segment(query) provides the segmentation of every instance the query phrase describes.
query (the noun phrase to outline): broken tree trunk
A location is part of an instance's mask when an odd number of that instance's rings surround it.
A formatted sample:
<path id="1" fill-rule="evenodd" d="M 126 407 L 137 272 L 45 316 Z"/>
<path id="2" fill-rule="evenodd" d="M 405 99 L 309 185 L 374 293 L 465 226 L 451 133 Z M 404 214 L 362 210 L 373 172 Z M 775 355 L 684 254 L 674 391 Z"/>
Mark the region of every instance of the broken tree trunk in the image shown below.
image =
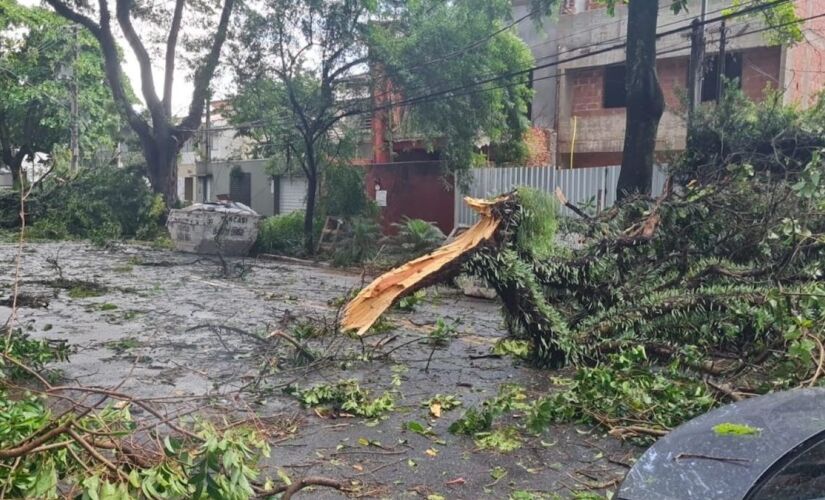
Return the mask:
<path id="1" fill-rule="evenodd" d="M 512 194 L 502 196 L 492 200 L 465 198 L 466 203 L 479 213 L 482 219 L 450 243 L 424 256 L 411 261 L 379 277 L 357 295 L 345 308 L 342 323 L 342 331 L 355 331 L 359 336 L 365 334 L 380 316 L 395 303 L 403 297 L 411 294 L 420 289 L 438 282 L 442 282 L 459 273 L 463 262 L 472 254 L 493 240 L 502 221 L 496 214 L 494 207 L 511 199 Z"/>

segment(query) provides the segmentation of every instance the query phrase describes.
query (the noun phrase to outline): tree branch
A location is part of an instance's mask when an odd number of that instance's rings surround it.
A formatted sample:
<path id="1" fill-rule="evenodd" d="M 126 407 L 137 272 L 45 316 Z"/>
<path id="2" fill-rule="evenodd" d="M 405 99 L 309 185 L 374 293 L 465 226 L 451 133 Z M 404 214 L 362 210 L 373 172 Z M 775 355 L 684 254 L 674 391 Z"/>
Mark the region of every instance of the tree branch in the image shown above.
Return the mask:
<path id="1" fill-rule="evenodd" d="M 107 0 L 98 0 L 99 6 L 99 24 L 88 17 L 74 10 L 61 0 L 45 0 L 61 16 L 85 27 L 97 40 L 100 46 L 104 61 L 104 68 L 112 93 L 112 98 L 133 130 L 142 138 L 147 138 L 151 136 L 151 129 L 144 119 L 134 110 L 125 91 L 117 44 L 111 30 L 110 21 L 110 14 Z"/>
<path id="2" fill-rule="evenodd" d="M 180 142 L 190 137 L 200 124 L 204 106 L 204 102 L 207 97 L 210 82 L 219 61 L 221 49 L 227 35 L 229 21 L 235 0 L 224 0 L 224 4 L 211 49 L 204 61 L 195 74 L 193 95 L 188 114 L 176 129 L 176 136 Z"/>
<path id="3" fill-rule="evenodd" d="M 161 112 L 163 108 L 156 92 L 154 85 L 154 80 L 150 57 L 146 49 L 135 30 L 131 21 L 131 17 L 132 0 L 116 0 L 116 14 L 119 26 L 136 57 L 140 68 L 141 82 L 141 89 L 148 108 L 152 116 L 154 128 L 157 128 L 163 119 Z"/>
<path id="4" fill-rule="evenodd" d="M 59 0 L 45 0 L 59 15 L 67 19 L 83 26 L 88 30 L 100 41 L 101 27 L 90 18 L 72 9 L 66 4 Z"/>
<path id="5" fill-rule="evenodd" d="M 181 23 L 185 0 L 176 0 L 175 8 L 169 33 L 166 48 L 165 72 L 164 79 L 163 102 L 164 110 L 167 116 L 171 117 L 171 102 L 172 86 L 174 78 L 175 56 L 177 41 Z"/>

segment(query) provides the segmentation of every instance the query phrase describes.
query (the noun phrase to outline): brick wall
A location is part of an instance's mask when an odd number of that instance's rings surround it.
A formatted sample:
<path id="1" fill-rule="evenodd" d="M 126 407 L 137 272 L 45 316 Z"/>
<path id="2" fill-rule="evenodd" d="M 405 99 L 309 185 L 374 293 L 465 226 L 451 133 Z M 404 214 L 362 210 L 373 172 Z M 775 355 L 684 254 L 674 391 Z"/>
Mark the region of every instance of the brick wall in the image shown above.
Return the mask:
<path id="1" fill-rule="evenodd" d="M 569 165 L 569 154 L 571 146 L 575 148 L 574 167 L 610 165 L 620 163 L 625 121 L 625 108 L 604 108 L 604 67 L 568 71 L 565 82 L 567 101 L 561 104 L 562 109 L 569 109 L 569 115 L 562 116 L 559 123 L 557 161 L 564 166 Z M 688 71 L 688 57 L 662 59 L 656 63 L 666 105 L 666 111 L 660 123 L 657 139 L 657 151 L 664 152 L 684 149 L 685 125 L 683 103 L 685 102 Z M 764 47 L 735 52 L 742 56 L 742 89 L 750 99 L 759 100 L 763 98 L 765 89 L 769 87 L 778 88 L 780 82 L 782 51 L 780 47 Z M 574 127 L 576 131 L 575 147 L 573 139 Z"/>
<path id="2" fill-rule="evenodd" d="M 570 82 L 572 101 L 571 106 L 572 114 L 578 116 L 610 115 L 618 113 L 623 114 L 625 108 L 604 108 L 604 67 L 574 71 L 570 76 Z M 681 108 L 681 99 L 685 92 L 687 77 L 687 66 L 688 62 L 685 57 L 657 61 L 657 69 L 659 78 L 665 98 L 667 108 L 675 110 Z"/>
<path id="3" fill-rule="evenodd" d="M 781 52 L 780 47 L 764 47 L 743 51 L 742 89 L 749 98 L 759 101 L 764 95 L 766 87 L 778 88 L 780 80 Z M 572 101 L 571 105 L 572 115 L 579 116 L 612 115 L 617 113 L 624 114 L 624 108 L 604 108 L 604 67 L 572 71 L 569 77 Z M 686 93 L 688 70 L 688 58 L 681 57 L 661 60 L 657 61 L 657 70 L 667 109 L 673 111 L 681 111 Z"/>
<path id="4" fill-rule="evenodd" d="M 785 67 L 785 76 L 786 100 L 804 107 L 808 107 L 815 104 L 818 93 L 825 89 L 825 17 L 807 21 L 803 27 L 804 41 L 788 48 Z M 797 0 L 795 3 L 798 17 L 806 18 L 825 13 L 825 1 L 819 0 Z"/>
<path id="5" fill-rule="evenodd" d="M 781 46 L 765 47 L 748 50 L 743 53 L 742 86 L 743 93 L 751 99 L 757 101 L 762 99 L 767 88 L 778 89 L 781 85 Z"/>

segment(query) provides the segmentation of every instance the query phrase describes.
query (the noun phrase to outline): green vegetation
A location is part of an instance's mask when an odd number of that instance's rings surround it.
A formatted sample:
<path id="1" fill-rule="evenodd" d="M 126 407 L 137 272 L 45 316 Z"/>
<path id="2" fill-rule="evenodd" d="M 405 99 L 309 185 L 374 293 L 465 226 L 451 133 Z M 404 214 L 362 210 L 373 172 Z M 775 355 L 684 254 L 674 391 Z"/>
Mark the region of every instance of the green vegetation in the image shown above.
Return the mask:
<path id="1" fill-rule="evenodd" d="M 5 356 L 0 364 L 0 447 L 7 454 L 0 459 L 0 482 L 5 496 L 16 498 L 55 498 L 69 487 L 84 498 L 133 498 L 142 497 L 179 499 L 190 498 L 248 499 L 256 495 L 252 482 L 259 479 L 258 461 L 270 452 L 265 440 L 256 430 L 241 426 L 229 426 L 224 429 L 202 420 L 196 421 L 186 437 L 167 436 L 159 438 L 164 447 L 152 452 L 150 459 L 121 451 L 128 448 L 132 434 L 142 424 L 131 416 L 131 404 L 110 404 L 99 409 L 85 410 L 83 403 L 75 403 L 65 394 L 52 394 L 48 386 L 38 396 L 8 392 L 6 382 L 21 378 L 31 379 L 30 369 L 40 373 L 49 362 L 66 360 L 65 346 L 31 340 L 17 330 L 8 335 L 3 332 Z M 54 414 L 47 401 L 57 395 L 65 410 Z M 268 480 L 263 489 L 275 492 L 277 485 Z M 28 449 L 26 443 L 37 443 Z"/>
<path id="2" fill-rule="evenodd" d="M 67 295 L 73 299 L 79 299 L 97 297 L 104 295 L 106 291 L 105 287 L 104 287 L 90 283 L 81 282 L 71 286 L 68 290 Z"/>
<path id="3" fill-rule="evenodd" d="M 516 410 L 523 411 L 531 408 L 526 402 L 527 396 L 523 388 L 517 385 L 503 384 L 500 388 L 497 396 L 484 402 L 480 408 L 471 407 L 467 409 L 462 417 L 451 424 L 449 428 L 449 433 L 472 436 L 487 435 L 491 429 L 495 419 L 509 411 Z"/>
<path id="4" fill-rule="evenodd" d="M 408 258 L 415 257 L 430 252 L 442 244 L 446 237 L 440 229 L 432 223 L 419 219 L 413 219 L 404 217 L 403 222 L 394 224 L 398 231 L 397 236 L 393 239 L 396 245 Z"/>
<path id="5" fill-rule="evenodd" d="M 303 224 L 304 216 L 302 212 L 297 211 L 292 213 L 265 218 L 261 223 L 256 244 L 256 252 L 261 253 L 281 254 L 291 256 L 303 255 Z"/>
<path id="6" fill-rule="evenodd" d="M 513 339 L 506 338 L 498 341 L 493 348 L 491 353 L 504 356 L 512 356 L 521 359 L 529 359 L 531 356 L 531 346 L 529 342 L 525 340 Z"/>
<path id="7" fill-rule="evenodd" d="M 94 154 L 99 151 L 113 151 L 120 134 L 120 124 L 111 94 L 106 87 L 101 53 L 97 41 L 86 30 L 77 30 L 77 53 L 73 55 L 72 30 L 70 23 L 53 12 L 38 6 L 26 7 L 13 0 L 0 0 L 0 66 L 3 70 L 0 74 L 0 164 L 9 167 L 15 183 L 19 184 L 19 173 L 26 163 L 37 161 L 36 153 L 48 154 L 61 170 L 67 167 L 71 114 L 67 104 L 70 100 L 69 76 L 64 73 L 70 70 L 77 81 L 79 118 L 83 131 L 79 138 L 80 160 L 84 165 L 92 163 Z M 0 201 L 0 213 L 7 207 Z"/>
<path id="8" fill-rule="evenodd" d="M 581 422 L 593 424 L 608 424 L 613 428 L 632 428 L 634 423 L 643 422 L 655 429 L 669 429 L 688 419 L 708 411 L 716 402 L 716 398 L 702 382 L 683 375 L 678 364 L 660 371 L 648 366 L 649 362 L 643 347 L 637 347 L 610 355 L 601 365 L 593 367 L 581 367 L 563 392 L 533 401 L 528 412 L 527 428 L 534 432 L 539 432 L 553 422 Z M 637 440 L 641 442 L 649 442 L 652 436 L 639 436 Z M 627 437 L 634 437 L 631 432 Z"/>
<path id="9" fill-rule="evenodd" d="M 551 211 L 551 204 L 539 204 L 523 191 L 497 208 L 506 222 L 500 248 L 485 248 L 470 257 L 465 269 L 490 283 L 502 299 L 506 323 L 513 337 L 531 342 L 531 361 L 545 367 L 573 366 L 575 375 L 560 391 L 531 402 L 526 430 L 537 431 L 553 422 L 583 422 L 604 426 L 615 436 L 647 442 L 686 420 L 742 395 L 823 383 L 818 367 L 825 335 L 825 290 L 821 283 L 825 222 L 821 214 L 825 204 L 825 102 L 805 112 L 782 106 L 779 94 L 758 105 L 747 100 L 739 92 L 729 91 L 720 105 L 700 112 L 690 132 L 688 150 L 668 172 L 679 186 L 655 200 L 639 195 L 600 215 L 566 222 L 566 229 L 584 236 L 584 248 L 555 253 L 548 243 L 554 227 L 535 221 L 536 213 Z M 491 403 L 466 414 L 453 429 L 467 434 L 486 430 L 500 413 Z"/>
<path id="10" fill-rule="evenodd" d="M 108 342 L 104 345 L 109 348 L 115 351 L 122 352 L 130 350 L 142 346 L 143 344 L 140 340 L 134 337 L 127 337 L 122 339 Z"/>
<path id="11" fill-rule="evenodd" d="M 340 266 L 348 266 L 365 263 L 375 256 L 381 236 L 380 229 L 375 219 L 367 217 L 357 217 L 346 222 L 343 234 L 336 244 L 331 256 L 333 265 Z"/>
<path id="12" fill-rule="evenodd" d="M 146 240 L 155 238 L 164 232 L 161 222 L 165 209 L 162 199 L 152 194 L 144 178 L 137 168 L 102 167 L 93 169 L 85 169 L 75 178 L 64 184 L 57 185 L 57 181 L 46 180 L 44 191 L 30 202 L 32 223 L 29 235 L 35 238 L 58 239 L 88 239 L 101 244 L 109 240 L 128 238 Z"/>
<path id="13" fill-rule="evenodd" d="M 324 384 L 302 389 L 291 386 L 284 391 L 294 396 L 303 404 L 310 407 L 324 407 L 336 413 L 343 412 L 370 419 L 378 418 L 394 409 L 394 397 L 388 392 L 376 398 L 371 398 L 369 390 L 361 388 L 355 380 L 343 380 L 333 384 Z"/>
<path id="14" fill-rule="evenodd" d="M 718 435 L 723 436 L 742 436 L 757 435 L 761 433 L 761 429 L 744 424 L 730 423 L 719 423 L 713 427 L 713 431 Z"/>
<path id="15" fill-rule="evenodd" d="M 522 219 L 516 238 L 516 246 L 520 251 L 530 253 L 534 259 L 544 260 L 548 259 L 558 251 L 555 239 L 558 226 L 558 209 L 556 200 L 548 193 L 530 188 L 522 187 L 518 190 L 519 201 L 523 212 Z"/>
<path id="16" fill-rule="evenodd" d="M 426 298 L 426 290 L 418 290 L 412 294 L 403 297 L 395 306 L 395 308 L 401 311 L 407 312 L 411 312 L 415 310 L 420 303 Z"/>
<path id="17" fill-rule="evenodd" d="M 471 0 L 459 2 L 442 2 L 438 0 L 405 2 L 405 8 L 393 12 L 394 23 L 377 25 L 370 31 L 371 55 L 378 60 L 393 83 L 402 93 L 408 91 L 409 96 L 419 95 L 422 88 L 458 88 L 472 84 L 477 75 L 504 74 L 528 70 L 534 62 L 530 49 L 513 31 L 503 29 L 511 17 L 511 2 L 507 0 Z M 491 158 L 499 163 L 516 162 L 525 157 L 523 134 L 530 125 L 525 113 L 532 94 L 527 76 L 510 79 L 507 85 L 497 85 L 484 92 L 463 92 L 450 99 L 424 100 L 410 107 L 397 133 L 421 137 L 438 148 L 450 171 L 462 171 L 486 159 L 477 153 L 476 140 L 483 135 L 491 141 Z M 530 10 L 537 16 L 555 2 L 532 1 Z M 455 54 L 448 64 L 426 64 L 434 59 L 434 54 Z M 499 33 L 482 44 L 477 43 L 478 33 Z M 471 45 L 474 50 L 464 50 Z"/>
<path id="18" fill-rule="evenodd" d="M 475 443 L 479 449 L 490 449 L 505 453 L 514 451 L 522 446 L 522 441 L 517 429 L 513 427 L 502 427 L 489 432 L 481 432 L 475 434 Z"/>

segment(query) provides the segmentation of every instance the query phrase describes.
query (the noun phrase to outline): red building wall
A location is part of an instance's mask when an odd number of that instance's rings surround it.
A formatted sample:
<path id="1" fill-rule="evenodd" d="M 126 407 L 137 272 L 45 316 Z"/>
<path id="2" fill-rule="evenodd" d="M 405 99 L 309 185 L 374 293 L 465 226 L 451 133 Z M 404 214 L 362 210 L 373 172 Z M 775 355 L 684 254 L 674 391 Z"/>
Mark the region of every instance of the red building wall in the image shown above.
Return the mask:
<path id="1" fill-rule="evenodd" d="M 803 41 L 788 48 L 786 60 L 786 85 L 788 101 L 805 107 L 809 107 L 816 103 L 818 95 L 825 89 L 825 17 L 821 17 L 806 22 L 802 27 L 804 37 Z M 809 18 L 825 13 L 825 0 L 797 0 L 795 3 L 797 15 L 801 18 Z"/>
<path id="2" fill-rule="evenodd" d="M 399 162 L 398 163 L 366 165 L 367 173 L 365 183 L 368 194 L 371 199 L 375 199 L 376 185 L 387 192 L 387 207 L 380 207 L 382 231 L 386 234 L 394 234 L 398 231 L 392 224 L 402 222 L 405 217 L 421 219 L 434 223 L 447 235 L 452 231 L 454 223 L 454 199 L 453 180 L 451 176 L 445 176 L 440 163 Z"/>

